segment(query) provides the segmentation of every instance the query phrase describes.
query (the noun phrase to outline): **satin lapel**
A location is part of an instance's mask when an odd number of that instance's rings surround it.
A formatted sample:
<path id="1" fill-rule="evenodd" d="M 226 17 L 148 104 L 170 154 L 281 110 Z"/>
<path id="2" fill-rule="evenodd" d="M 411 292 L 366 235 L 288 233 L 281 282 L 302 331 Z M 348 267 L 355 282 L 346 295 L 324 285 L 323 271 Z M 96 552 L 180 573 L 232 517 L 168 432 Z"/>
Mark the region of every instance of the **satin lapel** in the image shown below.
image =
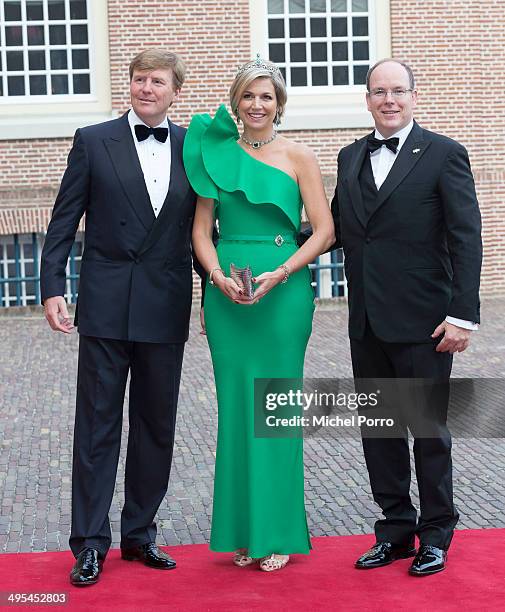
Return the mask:
<path id="1" fill-rule="evenodd" d="M 423 129 L 415 122 L 413 127 L 401 149 L 386 179 L 379 189 L 376 203 L 370 214 L 370 218 L 412 170 L 423 155 L 431 143 L 423 139 Z"/>
<path id="2" fill-rule="evenodd" d="M 148 231 L 151 227 L 155 218 L 138 156 L 136 151 L 126 113 L 119 121 L 117 133 L 108 138 L 104 139 L 104 144 L 109 154 L 111 161 L 127 199 L 141 222 Z"/>
<path id="3" fill-rule="evenodd" d="M 178 138 L 175 129 L 169 120 L 170 133 L 171 155 L 171 165 L 169 186 L 167 195 L 159 214 L 152 226 L 150 231 L 141 247 L 139 254 L 146 252 L 150 247 L 154 245 L 161 235 L 178 217 L 176 213 L 178 207 L 184 200 L 189 188 L 189 183 L 186 176 L 182 159 L 183 141 Z"/>
<path id="4" fill-rule="evenodd" d="M 367 222 L 359 181 L 359 175 L 365 156 L 368 151 L 366 138 L 365 138 L 355 143 L 353 154 L 347 179 L 348 188 L 351 196 L 351 200 L 355 213 L 361 224 L 365 227 Z"/>

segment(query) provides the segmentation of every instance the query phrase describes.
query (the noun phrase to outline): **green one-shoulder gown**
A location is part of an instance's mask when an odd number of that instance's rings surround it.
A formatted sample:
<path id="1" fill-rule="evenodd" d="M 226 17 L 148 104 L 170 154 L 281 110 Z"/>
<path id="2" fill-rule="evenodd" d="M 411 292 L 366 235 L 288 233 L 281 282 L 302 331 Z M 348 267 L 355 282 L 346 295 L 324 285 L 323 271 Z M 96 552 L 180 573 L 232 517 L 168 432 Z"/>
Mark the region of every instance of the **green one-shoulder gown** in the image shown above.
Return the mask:
<path id="1" fill-rule="evenodd" d="M 278 285 L 258 303 L 252 306 L 234 304 L 216 287 L 207 283 L 204 306 L 207 335 L 212 357 L 218 401 L 218 426 L 212 526 L 210 548 L 216 551 L 232 551 L 246 547 L 253 558 L 272 554 L 308 553 L 311 548 L 304 505 L 303 438 L 262 438 L 254 436 L 254 378 L 302 378 L 305 352 L 312 326 L 314 299 L 309 270 L 305 268 L 291 275 L 287 283 Z M 184 164 L 190 183 L 199 196 L 214 199 L 220 237 L 217 249 L 220 265 L 229 274 L 230 263 L 240 266 L 250 265 L 254 276 L 277 268 L 296 250 L 295 235 L 300 226 L 302 202 L 299 188 L 295 180 L 281 170 L 254 159 L 236 143 L 240 134 L 223 104 L 213 119 L 208 115 L 193 116 L 184 143 Z"/>

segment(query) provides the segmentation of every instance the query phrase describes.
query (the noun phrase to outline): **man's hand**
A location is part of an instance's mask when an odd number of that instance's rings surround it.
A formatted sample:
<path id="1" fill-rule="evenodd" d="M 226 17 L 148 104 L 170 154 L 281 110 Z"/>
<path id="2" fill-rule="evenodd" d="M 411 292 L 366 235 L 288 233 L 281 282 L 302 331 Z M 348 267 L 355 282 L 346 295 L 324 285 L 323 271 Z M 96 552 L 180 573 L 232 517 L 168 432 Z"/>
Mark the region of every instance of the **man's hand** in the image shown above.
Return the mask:
<path id="1" fill-rule="evenodd" d="M 463 352 L 469 346 L 470 340 L 471 330 L 465 329 L 454 325 L 445 321 L 437 326 L 432 335 L 432 338 L 438 338 L 443 332 L 444 336 L 443 339 L 439 342 L 436 348 L 436 352 L 449 352 L 452 354 L 456 352 Z"/>
<path id="2" fill-rule="evenodd" d="M 53 331 L 60 331 L 67 334 L 71 333 L 74 327 L 69 316 L 65 299 L 61 296 L 56 296 L 45 299 L 44 303 L 44 309 L 45 317 Z"/>

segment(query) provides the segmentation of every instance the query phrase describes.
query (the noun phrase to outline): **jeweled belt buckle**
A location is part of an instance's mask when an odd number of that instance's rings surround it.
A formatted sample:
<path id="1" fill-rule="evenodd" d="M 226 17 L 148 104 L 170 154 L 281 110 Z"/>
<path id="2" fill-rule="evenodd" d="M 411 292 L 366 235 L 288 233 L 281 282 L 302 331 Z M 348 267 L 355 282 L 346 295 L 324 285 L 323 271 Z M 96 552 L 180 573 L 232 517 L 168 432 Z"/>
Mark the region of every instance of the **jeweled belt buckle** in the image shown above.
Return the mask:
<path id="1" fill-rule="evenodd" d="M 277 235 L 274 240 L 275 244 L 279 247 L 284 243 L 284 240 L 282 236 L 281 235 Z"/>

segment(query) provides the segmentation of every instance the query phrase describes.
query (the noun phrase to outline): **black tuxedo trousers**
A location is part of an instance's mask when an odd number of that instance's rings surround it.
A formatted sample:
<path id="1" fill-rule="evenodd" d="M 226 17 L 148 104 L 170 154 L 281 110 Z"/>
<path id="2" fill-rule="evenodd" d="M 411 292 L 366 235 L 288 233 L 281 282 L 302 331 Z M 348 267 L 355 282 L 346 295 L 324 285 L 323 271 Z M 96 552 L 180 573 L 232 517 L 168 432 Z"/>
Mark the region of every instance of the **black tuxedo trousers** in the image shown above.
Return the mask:
<path id="1" fill-rule="evenodd" d="M 121 516 L 121 547 L 132 547 L 155 541 L 157 532 L 154 517 L 167 490 L 173 450 L 177 403 L 183 357 L 184 343 L 147 343 L 105 339 L 81 335 L 79 345 L 79 358 L 73 458 L 72 495 L 72 527 L 70 546 L 75 556 L 85 547 L 94 547 L 104 558 L 111 544 L 111 532 L 108 514 L 113 496 L 120 450 L 123 416 L 123 405 L 128 373 L 130 373 L 129 398 L 129 431 L 124 486 L 124 504 Z"/>
<path id="2" fill-rule="evenodd" d="M 372 435 L 363 427 L 362 443 L 373 496 L 385 517 L 375 523 L 376 540 L 404 544 L 412 542 L 417 533 L 421 543 L 434 545 L 445 550 L 449 547 L 458 517 L 453 501 L 451 447 L 451 437 L 445 422 L 447 414 L 447 402 L 444 403 L 445 417 L 436 425 L 434 437 L 416 436 L 414 428 L 414 444 L 413 448 L 420 501 L 420 516 L 417 522 L 417 514 L 410 497 L 411 470 L 408 440 L 409 422 L 402 423 L 396 428 L 395 437 L 381 438 Z M 376 337 L 368 321 L 362 339 L 351 339 L 351 357 L 357 390 L 363 379 L 377 378 L 428 379 L 443 382 L 449 380 L 452 364 L 452 354 L 435 352 L 436 343 L 387 343 Z M 422 398 L 416 396 L 416 410 L 429 412 L 432 407 L 419 405 Z"/>

